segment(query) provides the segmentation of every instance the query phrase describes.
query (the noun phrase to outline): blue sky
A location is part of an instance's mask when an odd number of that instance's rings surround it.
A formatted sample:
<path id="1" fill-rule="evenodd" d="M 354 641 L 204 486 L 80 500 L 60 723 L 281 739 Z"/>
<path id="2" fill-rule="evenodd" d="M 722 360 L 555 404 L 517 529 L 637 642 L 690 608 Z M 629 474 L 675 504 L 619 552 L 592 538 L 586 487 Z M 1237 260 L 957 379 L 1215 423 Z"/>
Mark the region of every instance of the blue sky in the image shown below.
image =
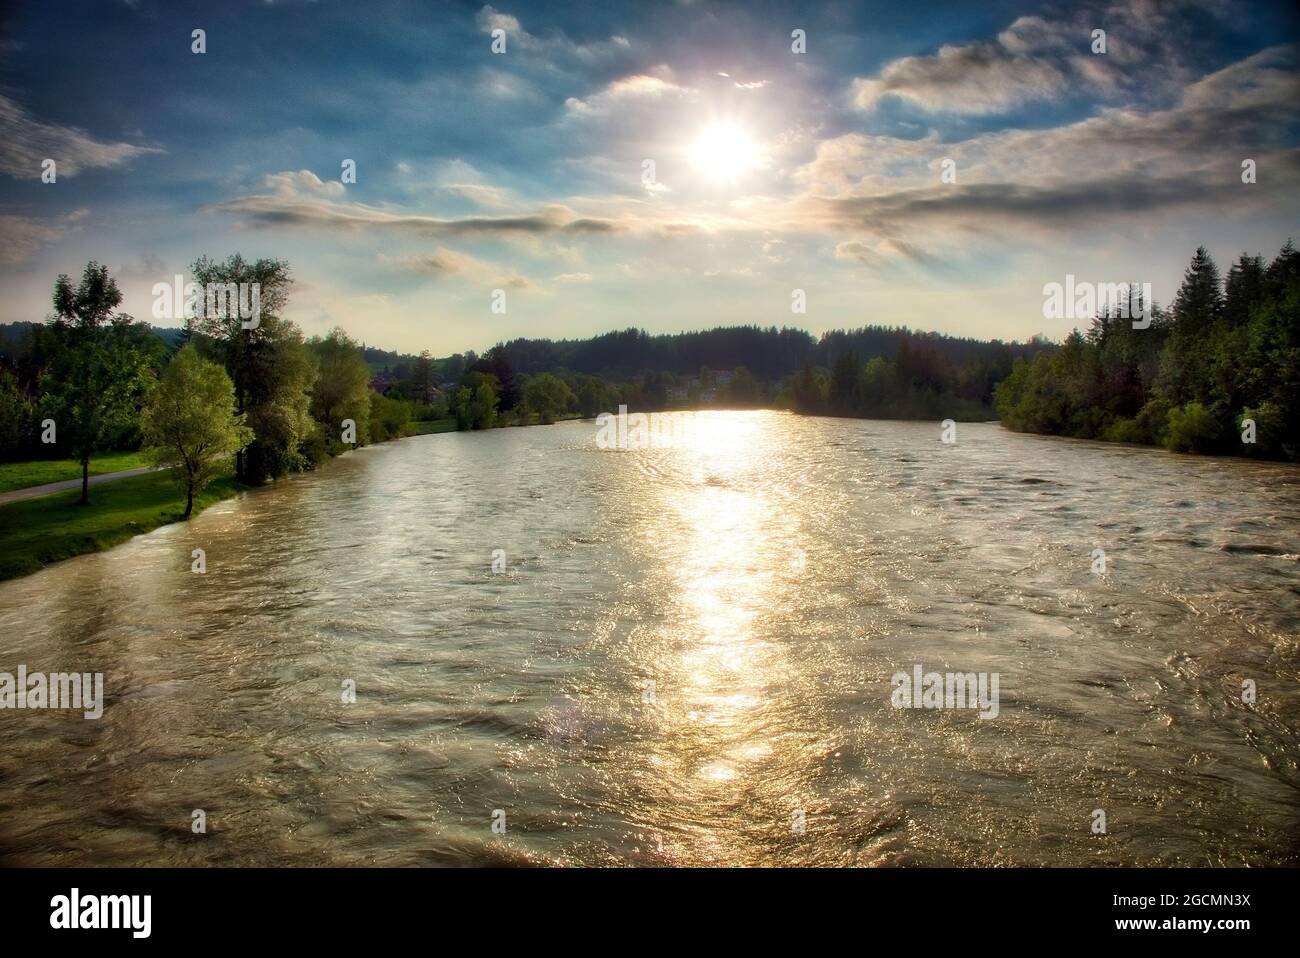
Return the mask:
<path id="1" fill-rule="evenodd" d="M 1243 250 L 1271 255 L 1300 226 L 1300 87 L 1296 84 L 1300 23 L 1292 3 L 941 4 L 615 3 L 594 4 L 371 2 L 55 2 L 10 4 L 0 27 L 0 321 L 44 319 L 54 278 L 95 258 L 114 269 L 133 315 L 151 319 L 152 290 L 201 255 L 287 258 L 297 280 L 288 314 L 313 335 L 337 325 L 371 344 L 442 355 L 516 336 L 582 336 L 629 325 L 662 332 L 744 322 L 822 330 L 881 322 L 983 337 L 1063 336 L 1071 323 L 1042 318 L 1043 285 L 1072 275 L 1096 282 L 1148 281 L 1167 303 L 1194 248 L 1204 242 L 1223 265 Z M 1241 183 L 1241 162 L 1256 160 L 1258 182 Z M 806 291 L 807 313 L 791 314 L 792 290 Z M 41 182 L 42 159 L 56 160 L 57 182 Z M 206 30 L 206 53 L 192 53 L 192 30 Z M 492 290 L 505 289 L 506 312 L 491 312 Z M 346 159 L 356 161 L 356 183 L 339 182 Z M 1090 49 L 1097 28 L 1106 30 L 1106 53 Z M 505 53 L 492 52 L 492 30 L 504 31 Z M 806 52 L 792 51 L 794 29 L 805 31 Z M 942 181 L 943 160 L 952 159 L 957 182 Z"/>

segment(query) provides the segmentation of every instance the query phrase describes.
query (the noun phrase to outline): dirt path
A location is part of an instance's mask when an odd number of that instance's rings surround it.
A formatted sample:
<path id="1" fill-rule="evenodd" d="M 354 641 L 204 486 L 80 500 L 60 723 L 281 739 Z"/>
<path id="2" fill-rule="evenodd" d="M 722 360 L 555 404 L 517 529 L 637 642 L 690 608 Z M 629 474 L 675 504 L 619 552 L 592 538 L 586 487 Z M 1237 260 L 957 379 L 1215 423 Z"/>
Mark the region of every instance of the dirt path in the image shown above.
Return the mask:
<path id="1" fill-rule="evenodd" d="M 0 493 L 0 505 L 74 489 L 79 489 L 82 481 L 79 477 L 74 479 L 66 480 Z M 156 467 L 143 467 L 139 468 L 89 476 L 89 485 L 93 486 L 110 481 L 144 474 L 154 471 Z"/>

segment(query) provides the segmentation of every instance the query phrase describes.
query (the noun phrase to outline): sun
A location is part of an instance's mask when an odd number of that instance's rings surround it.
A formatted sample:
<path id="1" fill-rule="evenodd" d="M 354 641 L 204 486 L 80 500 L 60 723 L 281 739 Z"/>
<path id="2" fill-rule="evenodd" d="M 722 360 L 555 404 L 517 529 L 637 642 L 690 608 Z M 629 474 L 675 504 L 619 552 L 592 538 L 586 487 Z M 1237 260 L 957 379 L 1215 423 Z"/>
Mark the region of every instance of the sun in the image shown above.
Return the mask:
<path id="1" fill-rule="evenodd" d="M 742 128 L 733 123 L 721 122 L 708 126 L 689 148 L 690 159 L 701 173 L 713 180 L 733 180 L 757 167 L 761 158 L 759 147 L 752 137 Z"/>

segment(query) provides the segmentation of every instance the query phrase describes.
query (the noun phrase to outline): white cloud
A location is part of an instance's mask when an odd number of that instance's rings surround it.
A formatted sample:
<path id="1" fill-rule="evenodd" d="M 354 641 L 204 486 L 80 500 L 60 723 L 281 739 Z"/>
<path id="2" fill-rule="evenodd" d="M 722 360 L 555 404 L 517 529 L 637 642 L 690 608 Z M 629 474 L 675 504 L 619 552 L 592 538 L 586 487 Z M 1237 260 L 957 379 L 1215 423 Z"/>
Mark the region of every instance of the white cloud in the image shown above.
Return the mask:
<path id="1" fill-rule="evenodd" d="M 512 269 L 483 261 L 467 254 L 439 246 L 429 253 L 393 258 L 381 255 L 380 260 L 403 270 L 428 276 L 438 280 L 455 279 L 487 288 L 504 288 L 522 291 L 539 289 L 534 282 Z"/>
<path id="2" fill-rule="evenodd" d="M 79 228 L 79 223 L 88 211 L 80 209 L 56 218 L 37 218 L 14 215 L 0 215 L 0 264 L 15 265 L 23 262 L 41 249 L 53 245 Z"/>
<path id="3" fill-rule="evenodd" d="M 40 179 L 42 161 L 47 158 L 55 160 L 57 176 L 73 176 L 87 169 L 120 167 L 146 154 L 163 152 L 159 147 L 102 141 L 76 128 L 42 122 L 32 117 L 18 103 L 6 96 L 0 94 L 0 172 L 18 178 Z"/>

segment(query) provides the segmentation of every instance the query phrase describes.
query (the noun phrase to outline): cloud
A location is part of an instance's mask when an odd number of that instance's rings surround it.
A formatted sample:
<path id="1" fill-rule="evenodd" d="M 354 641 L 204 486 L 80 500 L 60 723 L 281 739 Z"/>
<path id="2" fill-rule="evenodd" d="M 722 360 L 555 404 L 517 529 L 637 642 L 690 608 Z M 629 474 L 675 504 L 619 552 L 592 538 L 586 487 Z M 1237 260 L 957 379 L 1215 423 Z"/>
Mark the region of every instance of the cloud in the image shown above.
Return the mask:
<path id="1" fill-rule="evenodd" d="M 422 214 L 395 212 L 355 202 L 337 200 L 343 184 L 325 183 L 308 171 L 268 175 L 266 182 L 273 192 L 225 201 L 205 206 L 203 210 L 236 214 L 255 225 L 347 230 L 383 228 L 427 236 L 499 236 L 513 234 L 603 234 L 618 231 L 622 226 L 607 219 L 580 216 L 562 204 L 551 204 L 537 211 L 515 215 L 444 218 Z"/>
<path id="2" fill-rule="evenodd" d="M 508 193 L 504 188 L 480 184 L 455 183 L 444 185 L 443 189 L 479 205 L 500 208 L 507 204 Z"/>
<path id="3" fill-rule="evenodd" d="M 886 64 L 875 77 L 853 79 L 850 85 L 851 100 L 860 109 L 873 109 L 882 98 L 893 96 L 930 113 L 1001 114 L 1026 104 L 1055 101 L 1066 95 L 1088 94 L 1097 97 L 1114 97 L 1127 90 L 1153 101 L 1174 92 L 1193 74 L 1187 63 L 1196 44 L 1188 37 L 1174 37 L 1176 8 L 1197 5 L 1136 3 L 1103 7 L 1096 4 L 1059 17 L 1022 16 L 992 39 L 968 43 L 943 45 L 933 54 L 903 57 Z M 1093 53 L 1093 29 L 1105 26 L 1106 52 Z"/>
<path id="4" fill-rule="evenodd" d="M 596 94 L 585 99 L 570 96 L 565 102 L 566 109 L 572 114 L 585 116 L 625 109 L 629 101 L 655 101 L 667 98 L 683 98 L 695 96 L 697 90 L 677 84 L 668 65 L 660 65 L 649 72 L 630 75 L 614 80 Z"/>
<path id="5" fill-rule="evenodd" d="M 599 192 L 526 208 L 464 161 L 450 161 L 434 176 L 437 189 L 491 208 L 491 214 L 444 216 L 394 205 L 372 206 L 349 200 L 340 183 L 324 182 L 306 169 L 267 177 L 268 190 L 205 207 L 234 215 L 250 225 L 299 227 L 323 232 L 369 230 L 418 238 L 506 240 L 541 253 L 596 237 L 684 239 L 764 234 L 752 248 L 756 266 L 772 255 L 785 262 L 799 247 L 774 245 L 781 237 L 831 238 L 836 260 L 869 264 L 902 263 L 936 269 L 973 236 L 1014 245 L 1104 228 L 1149 228 L 1192 215 L 1242 218 L 1296 208 L 1293 194 L 1300 191 L 1300 151 L 1292 145 L 1300 112 L 1294 47 L 1280 45 L 1185 83 L 1178 97 L 1160 109 L 1134 104 L 1099 107 L 1092 116 L 1053 127 L 995 130 L 946 141 L 937 130 L 917 139 L 856 132 L 810 141 L 815 152 L 803 165 L 783 166 L 763 188 L 719 201 L 694 198 L 685 187 L 654 195 Z M 615 79 L 596 96 L 642 103 L 685 89 L 658 71 Z M 456 274 L 459 261 L 445 256 L 423 263 L 430 275 Z M 1255 159 L 1261 174 L 1257 184 L 1240 183 L 1240 162 Z M 957 183 L 942 183 L 939 164 L 946 158 L 956 162 Z M 578 257 L 553 282 L 581 283 Z M 1042 46 L 1032 26 L 1017 20 L 1024 46 Z M 588 170 L 601 158 L 584 157 Z"/>
<path id="6" fill-rule="evenodd" d="M 0 215 L 0 265 L 16 265 L 25 261 L 38 251 L 56 243 L 66 236 L 80 228 L 79 221 L 83 219 L 88 211 L 84 209 L 79 209 L 59 217 L 42 219 L 6 214 Z"/>
<path id="7" fill-rule="evenodd" d="M 46 157 L 56 161 L 58 176 L 73 176 L 87 169 L 120 167 L 146 154 L 163 152 L 160 148 L 126 143 L 101 141 L 76 128 L 42 122 L 32 117 L 18 103 L 6 96 L 0 94 L 0 171 L 12 177 L 39 179 L 41 172 L 41 163 Z"/>
<path id="8" fill-rule="evenodd" d="M 854 79 L 851 90 L 854 102 L 860 109 L 872 108 L 883 96 L 892 95 L 906 99 L 930 112 L 983 113 L 1003 112 L 1027 102 L 1051 99 L 1065 89 L 1068 81 L 1060 66 L 1046 61 L 1013 53 L 996 43 L 981 43 L 962 46 L 945 46 L 932 56 L 903 58 L 887 65 L 876 79 Z"/>
<path id="9" fill-rule="evenodd" d="M 382 208 L 336 198 L 337 191 L 308 171 L 272 174 L 265 179 L 272 192 L 221 201 L 202 207 L 201 211 L 234 214 L 251 226 L 290 227 L 347 232 L 365 229 L 384 230 L 425 237 L 520 238 L 556 236 L 575 238 L 642 232 L 675 235 L 700 231 L 729 221 L 673 216 L 626 197 L 574 197 L 572 203 L 595 209 L 585 214 L 567 203 L 550 203 L 538 209 L 493 216 L 444 217 Z"/>
<path id="10" fill-rule="evenodd" d="M 537 284 L 516 271 L 494 264 L 489 263 L 458 251 L 440 247 L 429 253 L 396 258 L 381 256 L 379 261 L 393 265 L 403 270 L 442 280 L 453 278 L 488 288 L 503 288 L 525 291 L 539 290 Z"/>
<path id="11" fill-rule="evenodd" d="M 528 32 L 516 16 L 486 5 L 477 13 L 476 22 L 480 30 L 490 35 L 496 29 L 504 31 L 506 38 L 506 55 L 517 49 L 533 54 L 550 57 L 561 56 L 582 61 L 594 61 L 630 50 L 631 44 L 626 36 L 614 35 L 604 41 L 585 44 L 575 42 L 557 31 L 544 38 Z"/>
<path id="12" fill-rule="evenodd" d="M 562 274 L 555 276 L 553 281 L 568 284 L 581 284 L 590 283 L 593 278 L 591 274 L 583 272 L 576 272 Z"/>
<path id="13" fill-rule="evenodd" d="M 335 198 L 343 196 L 345 192 L 345 185 L 339 180 L 323 181 L 311 171 L 304 169 L 294 172 L 283 172 L 266 176 L 266 183 L 276 195 L 285 196 L 310 195 L 329 198 Z"/>
<path id="14" fill-rule="evenodd" d="M 1148 225 L 1160 218 L 1190 212 L 1222 216 L 1296 207 L 1293 197 L 1300 188 L 1300 151 L 1292 146 L 1294 125 L 1300 120 L 1300 88 L 1296 76 L 1297 48 L 1279 45 L 1187 84 L 1179 101 L 1166 109 L 1144 110 L 1134 106 L 1104 108 L 1084 120 L 1043 129 L 997 131 L 946 143 L 935 134 L 915 140 L 852 133 L 820 142 L 813 159 L 793 175 L 806 191 L 793 205 L 803 219 L 819 226 L 890 237 L 947 231 L 1031 230 L 1042 235 L 1114 221 Z M 1241 184 L 1240 163 L 1250 157 L 1269 174 L 1254 185 Z M 867 261 L 880 250 L 840 244 L 837 257 Z M 943 158 L 955 160 L 956 184 L 942 184 L 938 173 Z"/>

